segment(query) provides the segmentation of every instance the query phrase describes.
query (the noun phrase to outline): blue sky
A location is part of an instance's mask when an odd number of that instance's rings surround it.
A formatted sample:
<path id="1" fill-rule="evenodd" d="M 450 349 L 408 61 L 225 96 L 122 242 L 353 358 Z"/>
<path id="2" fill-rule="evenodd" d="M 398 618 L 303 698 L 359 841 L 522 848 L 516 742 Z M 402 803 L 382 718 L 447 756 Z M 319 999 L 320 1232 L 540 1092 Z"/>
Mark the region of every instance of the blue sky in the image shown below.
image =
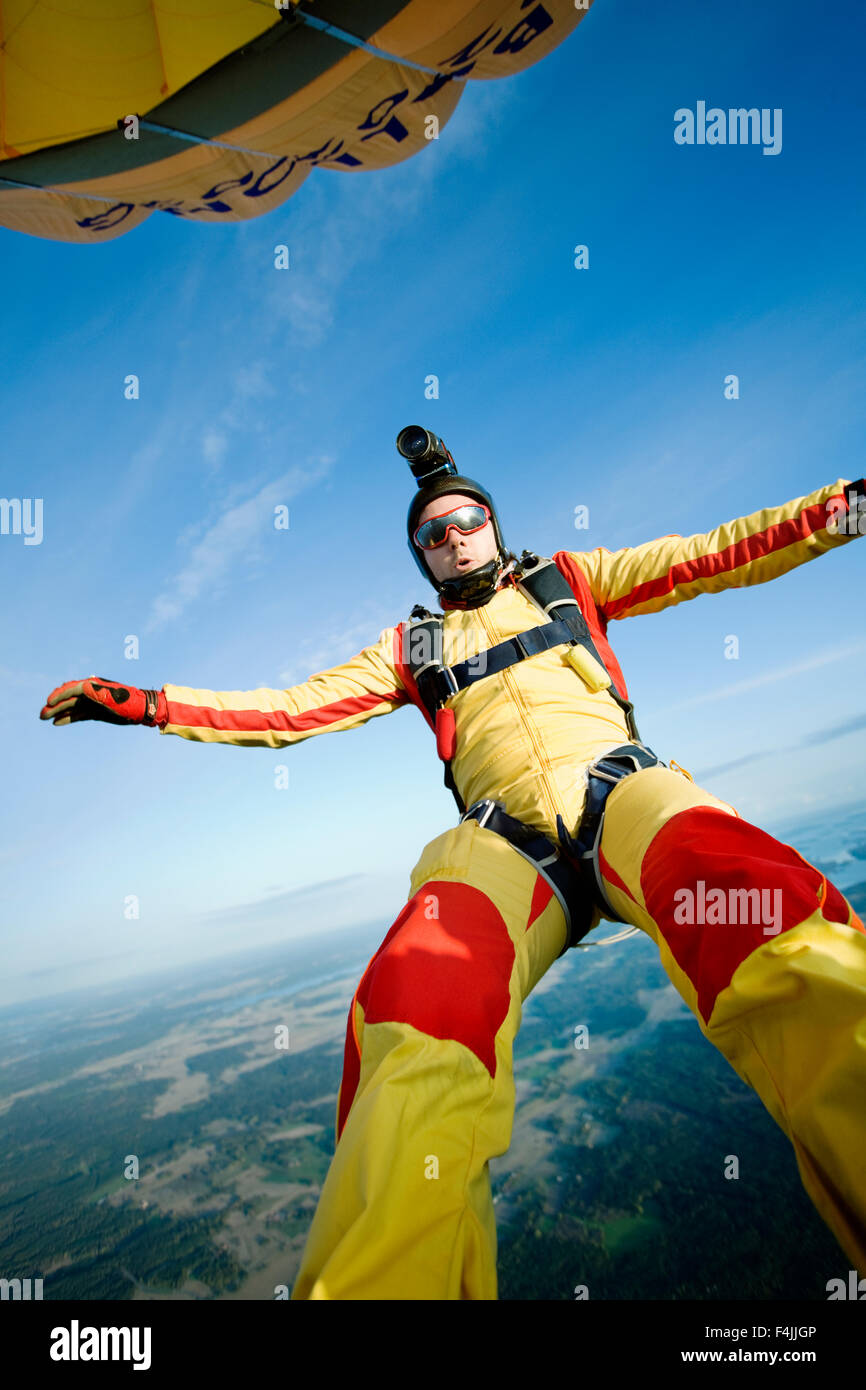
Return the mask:
<path id="1" fill-rule="evenodd" d="M 633 0 L 599 0 L 575 34 L 546 60 L 513 79 L 471 83 L 439 140 L 409 162 L 379 173 L 314 172 L 291 201 L 262 219 L 215 228 L 156 214 L 131 234 L 97 248 L 60 245 L 0 229 L 5 274 L 2 495 L 44 499 L 43 543 L 0 536 L 4 604 L 0 682 L 4 1003 L 362 921 L 394 920 L 423 844 L 455 820 L 428 728 L 412 708 L 284 751 L 201 746 L 143 729 L 41 725 L 37 712 L 54 685 L 95 672 L 147 687 L 169 682 L 222 690 L 285 687 L 351 656 L 431 596 L 407 554 L 404 526 L 412 482 L 393 445 L 401 426 L 417 422 L 441 432 L 463 470 L 490 486 L 513 549 L 616 549 L 671 532 L 689 535 L 866 471 L 863 37 L 862 7 L 771 3 L 649 8 Z M 765 828 L 801 810 L 864 799 L 866 645 L 861 604 L 866 547 L 854 543 L 771 584 L 701 599 L 609 629 L 647 742 Z M 783 148 L 676 145 L 674 111 L 697 104 L 782 109 Z M 274 504 L 290 506 L 289 531 L 271 528 Z M 290 246 L 290 270 L 274 269 L 274 246 Z M 140 376 L 140 399 L 124 399 L 126 374 Z M 740 376 L 740 400 L 724 399 L 727 374 Z M 590 507 L 590 530 L 574 530 L 577 505 Z M 574 269 L 575 244 L 589 246 L 589 269 Z M 139 636 L 140 659 L 123 658 L 127 635 Z M 739 637 L 739 660 L 724 660 L 727 635 Z M 139 920 L 123 917 L 128 894 L 140 898 Z M 278 763 L 290 767 L 288 790 L 273 786 Z M 439 400 L 424 399 L 428 374 L 439 376 Z"/>

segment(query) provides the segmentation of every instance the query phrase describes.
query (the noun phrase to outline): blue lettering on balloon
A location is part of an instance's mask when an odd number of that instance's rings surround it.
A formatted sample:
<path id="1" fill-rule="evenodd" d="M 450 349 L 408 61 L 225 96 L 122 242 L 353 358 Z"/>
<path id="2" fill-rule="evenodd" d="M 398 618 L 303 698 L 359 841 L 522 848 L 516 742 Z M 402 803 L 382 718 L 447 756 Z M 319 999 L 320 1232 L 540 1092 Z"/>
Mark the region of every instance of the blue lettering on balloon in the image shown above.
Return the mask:
<path id="1" fill-rule="evenodd" d="M 454 54 L 436 64 L 438 69 L 452 65 L 464 64 L 460 71 L 452 73 L 452 76 L 462 76 L 475 65 L 475 61 L 482 50 L 495 40 L 503 31 L 499 28 L 489 37 L 484 40 L 484 35 L 489 33 L 489 25 L 488 28 Z"/>
<path id="2" fill-rule="evenodd" d="M 554 22 L 542 4 L 537 4 L 530 14 L 518 22 L 493 51 L 497 55 L 504 53 L 516 53 L 526 47 Z"/>
<path id="3" fill-rule="evenodd" d="M 366 142 L 382 134 L 386 134 L 398 143 L 405 139 L 409 133 L 407 127 L 395 117 L 391 117 L 382 128 L 372 131 L 368 134 L 362 137 L 362 142 Z"/>
<path id="4" fill-rule="evenodd" d="M 360 165 L 361 161 L 348 154 L 339 155 L 338 151 L 342 148 L 344 141 L 329 137 L 321 147 L 299 158 L 298 162 L 308 162 L 314 166 L 329 162 L 344 163 L 348 165 Z"/>
<path id="5" fill-rule="evenodd" d="M 250 187 L 244 189 L 244 196 L 251 197 L 263 196 L 275 188 L 290 175 L 295 166 L 296 161 L 292 157 L 284 156 L 278 160 L 276 164 L 264 170 Z M 283 165 L 287 165 L 278 178 L 272 178 Z"/>
<path id="6" fill-rule="evenodd" d="M 243 177 L 224 181 L 215 185 L 208 191 L 200 195 L 206 200 L 217 198 L 228 190 L 232 188 L 242 187 L 248 183 L 253 176 L 252 171 L 248 171 Z"/>
<path id="7" fill-rule="evenodd" d="M 136 204 L 117 204 L 101 213 L 80 220 L 76 219 L 76 225 L 86 230 L 100 231 L 108 229 L 118 225 L 129 216 Z"/>
<path id="8" fill-rule="evenodd" d="M 408 136 L 408 130 L 402 122 L 391 114 L 396 106 L 409 95 L 408 88 L 400 92 L 384 98 L 372 108 L 365 119 L 356 129 L 361 130 L 370 130 L 369 134 L 362 136 L 362 143 L 380 134 L 386 134 L 399 143 Z M 383 107 L 388 108 L 378 115 Z"/>
<path id="9" fill-rule="evenodd" d="M 437 73 L 431 82 L 413 99 L 413 103 L 424 101 L 429 101 L 430 98 L 437 94 L 440 89 L 453 80 L 453 74 Z"/>
<path id="10" fill-rule="evenodd" d="M 364 130 L 381 126 L 397 105 L 408 96 L 408 88 L 398 93 L 382 99 L 372 108 L 363 122 L 358 125 L 357 129 Z M 377 115 L 381 107 L 389 108 L 381 114 Z"/>

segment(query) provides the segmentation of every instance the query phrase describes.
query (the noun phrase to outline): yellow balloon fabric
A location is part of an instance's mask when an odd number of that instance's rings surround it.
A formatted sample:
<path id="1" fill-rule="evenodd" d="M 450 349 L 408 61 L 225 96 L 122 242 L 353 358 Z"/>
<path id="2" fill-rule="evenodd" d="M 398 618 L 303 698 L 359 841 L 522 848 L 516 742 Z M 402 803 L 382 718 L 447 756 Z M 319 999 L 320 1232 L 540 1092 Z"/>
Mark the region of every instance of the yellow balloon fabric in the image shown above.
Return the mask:
<path id="1" fill-rule="evenodd" d="M 157 210 L 200 221 L 235 221 L 262 215 L 288 200 L 314 167 L 354 171 L 380 169 L 400 162 L 428 145 L 451 117 L 467 81 L 512 75 L 545 57 L 572 32 L 588 10 L 565 0 L 377 0 L 319 0 L 304 7 L 258 0 L 5 0 L 0 9 L 0 225 L 50 239 L 94 244 L 124 234 Z"/>

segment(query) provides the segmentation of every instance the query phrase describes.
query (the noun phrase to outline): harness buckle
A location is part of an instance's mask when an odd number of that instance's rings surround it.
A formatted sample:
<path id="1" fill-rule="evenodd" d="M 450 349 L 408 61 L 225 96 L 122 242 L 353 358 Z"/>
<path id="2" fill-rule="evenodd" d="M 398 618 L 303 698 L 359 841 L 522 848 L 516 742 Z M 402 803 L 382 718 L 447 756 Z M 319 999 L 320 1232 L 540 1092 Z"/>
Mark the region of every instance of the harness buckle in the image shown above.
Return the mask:
<path id="1" fill-rule="evenodd" d="M 471 818 L 477 819 L 480 826 L 485 827 L 496 806 L 496 802 L 490 798 L 486 798 L 478 801 L 465 811 L 461 817 L 460 824 Z M 476 816 L 476 812 L 483 808 L 482 814 Z"/>
<path id="2" fill-rule="evenodd" d="M 441 673 L 450 689 L 450 694 L 456 694 L 460 693 L 460 688 L 452 671 L 451 667 L 443 666 L 440 669 Z"/>

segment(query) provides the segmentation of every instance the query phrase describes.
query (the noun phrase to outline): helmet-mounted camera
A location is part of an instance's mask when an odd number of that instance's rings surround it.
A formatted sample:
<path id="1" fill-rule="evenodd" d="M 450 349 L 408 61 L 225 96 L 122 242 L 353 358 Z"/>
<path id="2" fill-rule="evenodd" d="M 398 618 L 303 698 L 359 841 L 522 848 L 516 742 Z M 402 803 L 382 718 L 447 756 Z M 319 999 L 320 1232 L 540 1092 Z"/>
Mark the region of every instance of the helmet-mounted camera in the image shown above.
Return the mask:
<path id="1" fill-rule="evenodd" d="M 458 471 L 453 459 L 443 440 L 421 426 L 411 425 L 402 429 L 397 437 L 396 446 L 401 455 L 409 462 L 410 468 L 420 488 L 441 477 L 456 475 Z"/>
<path id="2" fill-rule="evenodd" d="M 421 426 L 411 425 L 401 430 L 396 439 L 397 450 L 408 462 L 419 488 L 411 500 L 407 518 L 407 538 L 410 551 L 419 570 L 434 587 L 442 600 L 463 608 L 479 606 L 492 598 L 507 567 L 515 559 L 504 543 L 495 506 L 487 489 L 473 479 L 461 474 L 443 440 Z M 426 553 L 414 540 L 421 516 L 427 506 L 443 497 L 459 493 L 481 504 L 488 511 L 496 542 L 496 557 L 478 568 L 453 579 L 438 580 L 428 566 Z"/>

